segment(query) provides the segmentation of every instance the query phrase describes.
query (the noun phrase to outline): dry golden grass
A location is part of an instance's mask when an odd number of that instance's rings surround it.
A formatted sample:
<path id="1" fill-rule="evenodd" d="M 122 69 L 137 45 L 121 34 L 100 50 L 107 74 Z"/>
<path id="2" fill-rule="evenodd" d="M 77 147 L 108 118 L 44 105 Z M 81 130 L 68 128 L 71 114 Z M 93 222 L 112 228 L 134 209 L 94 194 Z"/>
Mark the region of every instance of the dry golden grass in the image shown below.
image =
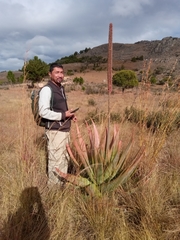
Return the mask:
<path id="1" fill-rule="evenodd" d="M 137 171 L 129 182 L 124 187 L 123 191 L 121 187 L 111 196 L 106 196 L 101 199 L 93 199 L 83 196 L 78 189 L 68 184 L 64 190 L 49 190 L 46 186 L 46 165 L 45 142 L 42 137 L 44 130 L 36 125 L 31 112 L 29 92 L 23 87 L 10 87 L 9 91 L 0 89 L 0 130 L 1 134 L 0 149 L 0 174 L 1 178 L 0 195 L 1 214 L 0 221 L 0 239 L 7 240 L 37 239 L 48 240 L 74 239 L 79 240 L 92 239 L 101 240 L 110 239 L 114 240 L 145 239 L 180 239 L 180 186 L 180 163 L 179 159 L 180 153 L 179 147 L 180 141 L 179 130 L 172 131 L 168 136 L 165 132 L 165 128 L 161 128 L 158 132 L 153 133 L 142 124 L 136 124 L 125 121 L 123 114 L 125 107 L 133 106 L 143 110 L 147 113 L 156 110 L 162 109 L 162 102 L 169 100 L 175 101 L 170 108 L 172 118 L 179 107 L 179 97 L 178 93 L 163 92 L 157 93 L 159 90 L 155 88 L 151 91 L 142 89 L 133 90 L 123 93 L 115 89 L 115 94 L 111 94 L 111 111 L 122 114 L 123 121 L 117 123 L 121 129 L 122 139 L 126 143 L 134 131 L 134 150 L 142 144 L 146 144 L 146 152 L 142 162 Z M 101 111 L 107 113 L 107 94 L 99 94 L 87 95 L 84 91 L 76 90 L 67 92 L 69 108 L 81 107 L 77 113 L 78 121 L 83 131 L 84 127 L 83 122 L 89 112 L 96 110 L 98 115 Z M 104 71 L 93 77 L 94 72 L 81 75 L 87 82 L 100 83 L 107 77 Z M 93 106 L 88 104 L 88 99 L 93 99 L 97 105 Z M 73 122 L 71 131 L 75 131 Z M 167 124 L 171 124 L 171 118 Z"/>

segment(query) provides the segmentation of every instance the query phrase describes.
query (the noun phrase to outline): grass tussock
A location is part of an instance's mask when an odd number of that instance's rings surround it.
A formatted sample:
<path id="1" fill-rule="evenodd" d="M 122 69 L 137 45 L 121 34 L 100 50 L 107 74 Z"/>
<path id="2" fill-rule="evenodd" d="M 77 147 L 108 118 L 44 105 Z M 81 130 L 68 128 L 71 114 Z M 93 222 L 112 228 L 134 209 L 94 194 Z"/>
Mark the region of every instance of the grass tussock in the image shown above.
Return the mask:
<path id="1" fill-rule="evenodd" d="M 145 90 L 141 89 L 130 92 L 117 92 L 111 96 L 111 122 L 116 124 L 120 132 L 122 144 L 126 145 L 133 133 L 134 142 L 129 158 L 133 157 L 139 147 L 145 146 L 145 152 L 139 165 L 129 180 L 110 194 L 105 194 L 100 197 L 92 197 L 83 193 L 79 187 L 67 182 L 65 189 L 55 189 L 49 190 L 46 185 L 46 155 L 45 140 L 42 128 L 36 126 L 31 112 L 29 95 L 26 89 L 18 87 L 7 90 L 1 89 L 0 96 L 1 106 L 0 129 L 1 133 L 0 150 L 0 174 L 1 178 L 0 197 L 1 216 L 0 221 L 0 239 L 5 240 L 49 240 L 74 240 L 102 240 L 109 239 L 114 240 L 175 239 L 180 239 L 180 163 L 179 158 L 180 154 L 179 103 L 179 92 L 164 91 L 159 89 L 159 94 L 151 89 Z M 82 106 L 77 113 L 79 126 L 84 132 L 84 120 L 97 118 L 97 128 L 102 130 L 107 123 L 107 96 L 102 94 L 90 95 L 88 103 L 87 94 L 83 91 L 68 92 L 68 100 L 71 107 Z M 72 123 L 72 133 L 76 130 Z"/>

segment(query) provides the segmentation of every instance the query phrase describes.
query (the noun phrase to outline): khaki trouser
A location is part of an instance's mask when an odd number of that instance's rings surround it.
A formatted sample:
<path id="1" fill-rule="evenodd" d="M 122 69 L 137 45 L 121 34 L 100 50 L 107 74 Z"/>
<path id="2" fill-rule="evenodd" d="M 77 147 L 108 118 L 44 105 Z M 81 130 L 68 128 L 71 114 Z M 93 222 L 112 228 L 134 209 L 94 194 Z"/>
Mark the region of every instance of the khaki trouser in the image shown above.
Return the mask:
<path id="1" fill-rule="evenodd" d="M 68 166 L 69 156 L 66 149 L 66 144 L 69 143 L 69 132 L 64 132 L 51 130 L 47 130 L 46 132 L 47 140 L 48 160 L 48 186 L 52 186 L 56 184 L 62 184 L 59 175 L 56 174 L 56 172 L 55 168 L 57 168 L 61 171 L 65 173 L 67 173 L 68 169 Z"/>

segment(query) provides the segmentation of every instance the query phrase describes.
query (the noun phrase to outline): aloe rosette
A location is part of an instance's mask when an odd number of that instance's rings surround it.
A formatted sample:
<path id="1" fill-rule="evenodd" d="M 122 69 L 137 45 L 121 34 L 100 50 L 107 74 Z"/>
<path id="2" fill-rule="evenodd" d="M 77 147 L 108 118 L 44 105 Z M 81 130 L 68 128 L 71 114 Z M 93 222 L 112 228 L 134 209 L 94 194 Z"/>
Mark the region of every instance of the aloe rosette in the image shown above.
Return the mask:
<path id="1" fill-rule="evenodd" d="M 85 139 L 85 135 L 81 134 L 78 124 L 76 122 L 76 135 L 72 133 L 72 145 L 67 145 L 67 150 L 74 165 L 76 169 L 76 174 L 68 174 L 61 172 L 57 167 L 56 170 L 57 174 L 58 174 L 69 182 L 75 185 L 85 189 L 87 193 L 93 196 L 101 196 L 109 192 L 113 191 L 119 186 L 123 184 L 132 174 L 135 170 L 142 158 L 144 151 L 144 147 L 141 147 L 133 158 L 130 155 L 132 149 L 133 143 L 133 138 L 131 138 L 129 142 L 125 148 L 122 148 L 122 142 L 120 139 L 119 131 L 115 125 L 111 135 L 109 129 L 105 128 L 104 134 L 100 135 L 94 122 L 93 121 L 91 126 L 86 123 L 87 130 L 88 134 L 88 143 Z"/>

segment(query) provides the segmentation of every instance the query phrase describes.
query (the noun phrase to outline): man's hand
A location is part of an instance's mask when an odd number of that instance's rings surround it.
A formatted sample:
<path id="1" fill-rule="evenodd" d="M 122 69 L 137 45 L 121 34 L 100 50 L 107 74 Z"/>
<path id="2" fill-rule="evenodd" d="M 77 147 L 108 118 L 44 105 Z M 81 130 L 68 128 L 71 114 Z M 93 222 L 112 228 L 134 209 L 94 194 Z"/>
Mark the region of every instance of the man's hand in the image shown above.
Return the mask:
<path id="1" fill-rule="evenodd" d="M 71 110 L 69 110 L 65 112 L 66 119 L 67 118 L 73 118 L 74 114 L 75 113 L 71 113 Z"/>

